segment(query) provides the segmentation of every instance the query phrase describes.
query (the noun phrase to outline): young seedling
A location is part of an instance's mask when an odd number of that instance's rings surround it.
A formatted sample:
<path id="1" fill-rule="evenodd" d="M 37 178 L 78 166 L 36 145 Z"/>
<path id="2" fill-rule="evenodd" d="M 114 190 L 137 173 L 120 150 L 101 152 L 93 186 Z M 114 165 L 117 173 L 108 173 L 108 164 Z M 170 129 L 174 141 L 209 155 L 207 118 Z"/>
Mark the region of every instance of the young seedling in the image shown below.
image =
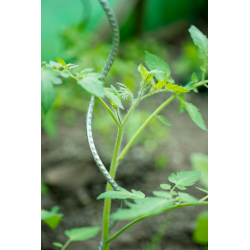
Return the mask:
<path id="1" fill-rule="evenodd" d="M 207 87 L 208 82 L 205 78 L 207 70 L 208 40 L 196 27 L 192 26 L 189 30 L 191 36 L 193 40 L 198 57 L 203 59 L 205 63 L 201 66 L 202 74 L 202 78 L 199 82 L 196 72 L 192 74 L 191 81 L 184 86 L 177 85 L 171 76 L 171 71 L 169 65 L 163 60 L 157 56 L 145 51 L 145 67 L 142 63 L 138 67 L 138 71 L 141 75 L 141 81 L 138 85 L 139 90 L 138 95 L 134 94 L 122 83 L 117 83 L 118 86 L 104 87 L 104 81 L 111 67 L 118 50 L 119 38 L 118 27 L 115 18 L 106 1 L 100 0 L 109 18 L 113 33 L 113 45 L 111 53 L 107 63 L 102 73 L 94 73 L 92 69 L 85 69 L 73 74 L 70 70 L 78 66 L 70 63 L 67 65 L 63 59 L 57 58 L 57 62 L 42 63 L 42 110 L 46 114 L 56 100 L 57 92 L 54 86 L 62 83 L 62 78 L 71 78 L 84 89 L 93 95 L 91 99 L 87 114 L 87 136 L 89 145 L 94 158 L 98 167 L 108 181 L 106 191 L 99 195 L 97 199 L 105 199 L 104 206 L 102 232 L 102 239 L 99 248 L 101 250 L 109 250 L 109 244 L 119 236 L 123 232 L 136 223 L 149 217 L 154 216 L 169 210 L 196 205 L 208 205 L 207 199 L 208 195 L 199 200 L 185 192 L 179 192 L 186 190 L 189 186 L 193 185 L 197 182 L 201 175 L 201 171 L 182 171 L 177 173 L 173 173 L 168 177 L 169 183 L 158 185 L 166 191 L 153 191 L 154 196 L 146 198 L 143 192 L 133 190 L 130 192 L 123 188 L 118 186 L 115 180 L 115 176 L 118 166 L 129 150 L 137 138 L 152 119 L 156 118 L 168 126 L 172 124 L 163 116 L 158 114 L 169 104 L 176 99 L 179 103 L 179 112 L 186 110 L 196 125 L 207 132 L 207 129 L 198 108 L 185 100 L 184 94 L 193 91 L 198 93 L 198 87 L 203 86 Z M 118 132 L 109 173 L 106 169 L 97 153 L 94 143 L 92 133 L 92 116 L 95 100 L 96 98 L 113 119 L 117 126 Z M 156 109 L 149 116 L 135 133 L 124 148 L 120 150 L 124 129 L 130 116 L 140 102 L 159 93 L 170 93 L 171 95 Z M 60 247 L 64 250 L 71 241 L 79 241 L 88 239 L 95 236 L 99 232 L 99 228 L 94 227 L 73 229 L 64 232 L 70 239 L 63 245 L 55 241 L 54 245 Z M 115 222 L 121 220 L 133 220 L 116 233 L 110 236 L 110 232 Z M 122 207 L 110 216 L 111 204 L 111 199 L 120 199 L 122 202 Z M 130 107 L 126 112 L 122 103 L 126 100 L 130 102 Z M 105 95 L 110 102 L 111 108 L 103 99 Z M 125 200 L 132 198 L 133 202 Z M 125 111 L 123 114 L 121 110 Z"/>

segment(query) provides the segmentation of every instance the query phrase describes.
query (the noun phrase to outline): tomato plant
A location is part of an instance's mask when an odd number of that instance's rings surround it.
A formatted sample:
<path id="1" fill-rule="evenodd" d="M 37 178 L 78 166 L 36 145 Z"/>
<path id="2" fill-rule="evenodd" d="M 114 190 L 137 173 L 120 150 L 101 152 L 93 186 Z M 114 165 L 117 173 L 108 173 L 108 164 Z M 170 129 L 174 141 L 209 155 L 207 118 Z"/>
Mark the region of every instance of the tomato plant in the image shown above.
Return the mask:
<path id="1" fill-rule="evenodd" d="M 41 73 L 42 83 L 42 110 L 45 115 L 56 100 L 57 94 L 55 85 L 62 84 L 62 79 L 70 77 L 85 90 L 92 94 L 86 117 L 86 127 L 89 146 L 95 161 L 99 169 L 107 181 L 106 191 L 98 196 L 97 199 L 104 199 L 104 205 L 102 229 L 102 238 L 100 244 L 99 249 L 108 250 L 111 242 L 137 222 L 166 211 L 194 205 L 208 205 L 208 191 L 200 188 L 197 189 L 205 193 L 203 198 L 199 200 L 186 192 L 187 187 L 194 185 L 201 176 L 201 170 L 187 171 L 182 171 L 172 174 L 166 178 L 166 183 L 158 183 L 164 191 L 153 191 L 154 197 L 146 197 L 142 191 L 131 190 L 131 192 L 119 186 L 115 181 L 115 177 L 117 169 L 122 160 L 137 138 L 152 119 L 158 119 L 167 126 L 171 126 L 171 123 L 163 116 L 158 114 L 169 104 L 174 101 L 179 101 L 179 113 L 186 110 L 196 125 L 201 129 L 208 131 L 197 107 L 185 100 L 185 94 L 192 91 L 197 92 L 200 86 L 208 87 L 208 80 L 206 80 L 207 69 L 208 45 L 208 39 L 201 31 L 194 26 L 190 27 L 189 31 L 194 43 L 197 55 L 204 62 L 201 66 L 202 78 L 198 79 L 197 74 L 194 72 L 191 77 L 191 81 L 184 86 L 177 85 L 171 75 L 171 70 L 168 64 L 159 57 L 145 50 L 145 65 L 141 64 L 138 67 L 138 71 L 141 75 L 141 81 L 138 85 L 138 93 L 133 93 L 127 86 L 122 83 L 117 83 L 116 86 L 105 87 L 105 79 L 114 61 L 118 50 L 119 42 L 119 29 L 114 15 L 106 1 L 100 0 L 111 24 L 113 40 L 112 48 L 107 62 L 101 74 L 95 72 L 90 68 L 84 69 L 73 74 L 71 70 L 78 66 L 72 63 L 66 64 L 62 58 L 57 58 L 57 62 L 50 61 L 49 63 L 42 62 L 42 69 Z M 108 172 L 99 156 L 94 143 L 92 132 L 92 119 L 95 100 L 99 102 L 113 119 L 117 126 L 118 131 L 111 163 L 110 169 Z M 149 116 L 134 134 L 125 147 L 121 151 L 121 145 L 124 129 L 131 114 L 144 99 L 157 95 L 160 93 L 172 94 L 156 109 Z M 82 241 L 96 236 L 100 229 L 97 227 L 87 227 L 82 228 L 74 228 L 65 232 L 69 239 L 65 244 L 54 242 L 53 244 L 59 247 L 63 250 L 73 241 Z M 42 211 L 42 220 L 46 223 L 53 229 L 59 224 L 63 215 L 58 212 L 58 207 L 53 207 L 50 212 L 45 210 Z M 111 230 L 115 223 L 121 220 L 133 220 L 116 233 L 111 234 Z M 117 199 L 121 200 L 121 207 L 114 213 L 110 215 L 111 205 L 111 199 Z M 131 107 L 127 110 L 124 110 L 123 102 L 129 102 Z M 110 103 L 110 106 L 102 99 L 106 96 Z M 133 202 L 126 200 L 128 199 L 133 200 Z"/>

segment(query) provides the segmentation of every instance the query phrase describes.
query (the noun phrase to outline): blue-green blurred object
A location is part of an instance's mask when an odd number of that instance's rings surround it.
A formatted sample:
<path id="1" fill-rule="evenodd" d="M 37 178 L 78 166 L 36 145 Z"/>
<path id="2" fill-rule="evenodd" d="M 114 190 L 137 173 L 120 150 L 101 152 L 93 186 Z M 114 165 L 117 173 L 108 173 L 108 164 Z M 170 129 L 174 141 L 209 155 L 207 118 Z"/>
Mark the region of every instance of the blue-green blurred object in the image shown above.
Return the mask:
<path id="1" fill-rule="evenodd" d="M 41 0 L 41 43 L 42 43 L 41 50 L 41 60 L 44 61 L 55 60 L 56 56 L 61 58 L 64 49 L 62 41 L 60 38 L 61 33 L 66 27 L 76 25 L 84 22 L 88 22 L 88 24 L 85 28 L 86 31 L 94 31 L 98 25 L 104 17 L 104 13 L 98 0 L 73 0 L 69 1 L 65 0 Z M 114 6 L 119 3 L 117 2 L 119 1 L 111 0 L 111 5 Z M 86 20 L 84 19 L 89 16 L 89 19 Z"/>
<path id="2" fill-rule="evenodd" d="M 119 22 L 121 39 L 122 40 L 134 37 L 146 32 L 159 31 L 160 36 L 171 36 L 171 32 L 167 34 L 163 28 L 176 23 L 179 28 L 181 25 L 196 24 L 199 18 L 207 19 L 207 10 L 208 0 L 174 0 L 134 0 L 130 1 L 124 0 L 108 0 Z M 110 30 L 104 13 L 98 0 L 73 0 L 69 1 L 65 0 L 41 0 L 41 57 L 42 61 L 55 60 L 56 56 L 62 58 L 65 47 L 60 35 L 66 27 L 73 27 L 80 32 L 83 28 L 86 32 L 98 35 L 98 40 L 105 38 L 110 39 Z M 72 32 L 71 35 L 75 36 Z"/>
<path id="3" fill-rule="evenodd" d="M 208 243 L 208 212 L 206 211 L 203 212 L 198 215 L 196 222 L 195 230 L 192 236 L 193 237 L 193 241 L 198 244 L 203 245 L 207 245 Z"/>

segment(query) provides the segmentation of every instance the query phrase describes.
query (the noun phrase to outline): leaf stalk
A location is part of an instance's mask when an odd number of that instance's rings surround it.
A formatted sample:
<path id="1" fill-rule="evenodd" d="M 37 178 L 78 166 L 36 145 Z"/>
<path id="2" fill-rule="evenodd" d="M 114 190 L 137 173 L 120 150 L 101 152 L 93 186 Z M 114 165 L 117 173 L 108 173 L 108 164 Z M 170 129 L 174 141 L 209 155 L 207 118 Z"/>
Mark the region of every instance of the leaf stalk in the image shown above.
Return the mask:
<path id="1" fill-rule="evenodd" d="M 157 114 L 166 106 L 176 98 L 176 96 L 174 95 L 169 98 L 156 109 L 147 119 L 136 132 L 133 137 L 132 137 L 128 143 L 124 148 L 118 158 L 118 164 L 119 164 L 121 160 L 122 160 L 129 149 L 132 145 L 133 143 L 139 135 L 148 124 L 154 117 Z M 131 109 L 131 111 L 130 114 L 132 111 Z M 129 113 L 128 114 L 129 116 Z"/>
<path id="2" fill-rule="evenodd" d="M 103 106 L 108 112 L 111 116 L 118 126 L 119 128 L 121 127 L 121 123 L 120 122 L 117 118 L 115 114 L 113 112 L 109 107 L 100 97 L 96 96 L 96 97 Z"/>
<path id="3" fill-rule="evenodd" d="M 131 222 L 118 231 L 117 233 L 110 237 L 107 241 L 107 243 L 109 243 L 113 241 L 115 239 L 121 234 L 133 225 L 140 221 L 141 221 L 147 218 L 152 217 L 152 215 L 148 215 L 150 216 L 143 216 L 136 219 Z M 208 202 L 201 202 L 200 204 L 194 203 L 188 203 L 175 205 L 164 210 L 164 212 L 167 211 L 172 210 L 178 208 L 190 206 L 197 205 L 208 205 Z"/>
<path id="4" fill-rule="evenodd" d="M 72 239 L 68 239 L 64 245 L 61 249 L 61 250 L 65 250 L 68 245 L 70 244 L 71 240 Z"/>

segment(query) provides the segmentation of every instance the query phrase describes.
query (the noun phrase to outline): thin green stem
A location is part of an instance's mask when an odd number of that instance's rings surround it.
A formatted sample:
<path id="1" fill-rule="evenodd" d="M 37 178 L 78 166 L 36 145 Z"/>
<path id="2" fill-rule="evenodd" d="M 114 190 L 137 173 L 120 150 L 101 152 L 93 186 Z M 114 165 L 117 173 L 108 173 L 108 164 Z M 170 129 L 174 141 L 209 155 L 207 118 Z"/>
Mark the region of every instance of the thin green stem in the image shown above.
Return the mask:
<path id="1" fill-rule="evenodd" d="M 171 194 L 172 190 L 173 192 L 176 187 L 176 184 L 170 191 Z"/>
<path id="2" fill-rule="evenodd" d="M 72 239 L 68 239 L 67 241 L 61 249 L 61 250 L 65 250 L 68 245 L 70 244 L 71 240 Z"/>
<path id="3" fill-rule="evenodd" d="M 137 100 L 136 102 L 132 104 L 128 112 L 123 121 L 122 126 L 124 128 L 126 123 L 128 119 L 135 107 L 138 103 Z"/>
<path id="4" fill-rule="evenodd" d="M 171 213 L 168 213 L 164 220 L 160 226 L 156 233 L 152 238 L 151 241 L 147 247 L 142 250 L 152 250 L 156 249 L 165 233 L 167 229 L 168 228 L 171 221 L 174 217 Z"/>
<path id="5" fill-rule="evenodd" d="M 109 234 L 109 221 L 111 205 L 111 200 L 112 199 L 109 198 L 105 199 L 103 218 L 103 229 L 102 236 L 103 246 L 103 250 L 109 250 L 109 244 L 106 242 L 108 238 Z M 114 151 L 110 169 L 110 174 L 113 179 L 115 179 L 116 167 L 117 159 L 121 143 L 122 138 L 123 128 L 120 127 L 118 130 L 118 133 Z M 107 184 L 106 192 L 112 190 L 112 186 L 108 183 Z"/>
<path id="6" fill-rule="evenodd" d="M 195 88 L 205 85 L 205 83 L 208 83 L 208 80 L 203 81 L 205 82 L 201 81 L 193 85 L 194 89 Z"/>
<path id="7" fill-rule="evenodd" d="M 157 90 L 159 91 L 155 91 L 143 96 L 141 99 L 141 100 L 145 100 L 144 99 L 158 93 L 167 92 L 169 92 L 169 90 Z"/>
<path id="8" fill-rule="evenodd" d="M 119 119 L 120 124 L 122 124 L 122 121 L 120 115 L 119 108 L 116 109 L 116 110 L 118 121 Z"/>
<path id="9" fill-rule="evenodd" d="M 128 112 L 123 121 L 122 126 L 124 128 L 128 119 L 133 111 L 134 109 L 141 100 L 140 98 L 142 93 L 143 88 L 142 88 L 138 97 L 136 101 L 132 103 L 132 104 Z"/>
<path id="10" fill-rule="evenodd" d="M 132 226 L 133 225 L 140 221 L 153 216 L 150 215 L 148 216 L 143 216 L 139 218 L 136 219 L 125 226 L 121 229 L 115 234 L 108 239 L 107 242 L 109 243 L 113 241 L 115 239 L 122 233 Z M 208 202 L 202 202 L 198 204 L 196 203 L 191 203 L 179 204 L 168 208 L 163 211 L 166 211 L 172 210 L 174 209 L 184 207 L 195 205 L 208 205 Z"/>
<path id="11" fill-rule="evenodd" d="M 77 77 L 74 76 L 68 68 L 68 71 L 70 75 L 71 78 L 75 80 L 77 80 Z"/>
<path id="12" fill-rule="evenodd" d="M 208 195 L 199 200 L 200 202 L 205 201 L 208 197 Z"/>
<path id="13" fill-rule="evenodd" d="M 138 103 L 141 99 L 141 96 L 143 92 L 145 84 L 144 80 L 142 83 L 142 87 L 139 94 L 137 101 Z"/>
<path id="14" fill-rule="evenodd" d="M 109 113 L 112 117 L 114 121 L 115 121 L 119 128 L 121 125 L 121 124 L 114 113 L 112 111 L 108 106 L 101 98 L 96 96 L 96 97 L 100 102 L 103 106 Z"/>
<path id="15" fill-rule="evenodd" d="M 139 135 L 148 124 L 154 117 L 157 114 L 166 106 L 176 98 L 176 96 L 174 95 L 169 98 L 156 109 L 147 119 L 136 132 L 133 137 L 132 137 L 128 143 L 124 148 L 120 154 L 118 158 L 118 164 L 119 164 L 121 160 L 122 160 L 129 149 L 132 145 L 133 143 Z"/>

